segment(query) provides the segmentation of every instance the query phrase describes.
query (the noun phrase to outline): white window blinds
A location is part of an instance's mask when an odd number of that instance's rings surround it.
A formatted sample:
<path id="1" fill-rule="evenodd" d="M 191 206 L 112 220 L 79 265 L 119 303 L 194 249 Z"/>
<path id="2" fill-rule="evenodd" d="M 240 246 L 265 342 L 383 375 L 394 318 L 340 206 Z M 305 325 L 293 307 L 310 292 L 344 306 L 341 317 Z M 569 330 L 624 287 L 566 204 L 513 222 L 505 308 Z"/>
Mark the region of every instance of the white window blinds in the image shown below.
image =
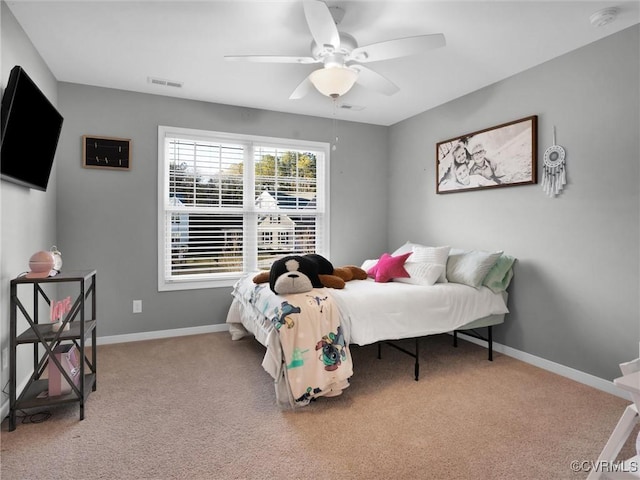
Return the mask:
<path id="1" fill-rule="evenodd" d="M 326 192 L 327 146 L 323 144 L 206 132 L 159 126 L 159 286 L 159 290 L 229 285 L 246 272 L 269 268 L 274 259 L 289 254 L 319 253 L 328 256 L 328 209 Z"/>

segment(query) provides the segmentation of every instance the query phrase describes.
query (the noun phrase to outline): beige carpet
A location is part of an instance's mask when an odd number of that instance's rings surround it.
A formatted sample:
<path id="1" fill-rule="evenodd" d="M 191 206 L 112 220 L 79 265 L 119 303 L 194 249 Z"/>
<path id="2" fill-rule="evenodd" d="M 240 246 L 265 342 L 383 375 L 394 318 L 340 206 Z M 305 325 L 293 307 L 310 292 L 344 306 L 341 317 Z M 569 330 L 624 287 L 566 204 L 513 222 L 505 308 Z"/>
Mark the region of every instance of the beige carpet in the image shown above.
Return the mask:
<path id="1" fill-rule="evenodd" d="M 352 347 L 355 373 L 350 387 L 339 397 L 321 399 L 298 411 L 283 410 L 276 406 L 272 381 L 260 365 L 264 350 L 253 338 L 232 342 L 226 332 L 98 347 L 98 390 L 88 398 L 85 420 L 79 421 L 77 404 L 51 409 L 52 417 L 41 424 L 19 424 L 15 432 L 8 432 L 6 418 L 1 427 L 1 479 L 385 479 L 586 479 L 587 472 L 572 472 L 570 462 L 595 460 L 626 405 L 626 401 L 497 353 L 489 363 L 484 349 L 463 340 L 455 350 L 448 334 L 421 339 L 422 367 L 420 382 L 413 381 L 413 359 L 392 348 L 384 347 L 382 361 L 376 358 L 376 346 Z M 626 444 L 623 456 L 635 454 L 635 436 Z"/>

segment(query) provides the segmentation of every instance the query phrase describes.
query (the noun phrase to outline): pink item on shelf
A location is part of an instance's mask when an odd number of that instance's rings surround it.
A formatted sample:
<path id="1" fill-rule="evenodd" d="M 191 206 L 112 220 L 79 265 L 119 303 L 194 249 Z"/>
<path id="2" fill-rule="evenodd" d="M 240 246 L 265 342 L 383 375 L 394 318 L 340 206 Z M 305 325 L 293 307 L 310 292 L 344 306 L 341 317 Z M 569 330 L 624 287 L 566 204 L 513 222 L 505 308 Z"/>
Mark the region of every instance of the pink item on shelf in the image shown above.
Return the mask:
<path id="1" fill-rule="evenodd" d="M 80 366 L 77 348 L 72 344 L 62 344 L 55 347 L 53 351 L 55 356 L 60 362 L 63 368 L 71 378 L 76 386 L 79 386 Z M 67 394 L 72 391 L 72 387 L 54 362 L 50 359 L 48 367 L 49 397 Z"/>
<path id="2" fill-rule="evenodd" d="M 47 251 L 38 251 L 30 257 L 29 264 L 30 271 L 26 275 L 27 278 L 46 278 L 50 275 L 54 265 L 54 259 L 51 253 Z"/>

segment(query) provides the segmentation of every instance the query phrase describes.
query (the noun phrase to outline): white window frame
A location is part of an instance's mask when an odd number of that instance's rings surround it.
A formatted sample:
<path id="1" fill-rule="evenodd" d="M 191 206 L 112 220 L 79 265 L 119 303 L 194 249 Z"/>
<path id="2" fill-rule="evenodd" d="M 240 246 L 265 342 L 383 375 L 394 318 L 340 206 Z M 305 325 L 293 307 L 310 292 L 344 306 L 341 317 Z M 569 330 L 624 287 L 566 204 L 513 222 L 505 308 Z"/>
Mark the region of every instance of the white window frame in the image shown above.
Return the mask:
<path id="1" fill-rule="evenodd" d="M 171 237 L 164 226 L 166 209 L 168 205 L 169 163 L 166 158 L 167 139 L 176 137 L 194 140 L 233 142 L 247 147 L 244 159 L 244 204 L 242 211 L 244 218 L 244 227 L 243 274 L 258 270 L 257 263 L 257 222 L 252 221 L 259 213 L 255 206 L 253 145 L 275 147 L 285 150 L 311 151 L 322 155 L 325 159 L 316 165 L 318 222 L 320 235 L 316 240 L 316 252 L 330 259 L 329 177 L 330 147 L 329 143 L 210 131 L 159 125 L 158 130 L 158 228 L 157 232 L 158 248 L 158 291 L 164 291 L 228 287 L 233 285 L 241 276 L 236 274 L 217 274 L 198 279 L 168 279 L 165 275 L 167 268 L 166 247 L 171 248 Z"/>

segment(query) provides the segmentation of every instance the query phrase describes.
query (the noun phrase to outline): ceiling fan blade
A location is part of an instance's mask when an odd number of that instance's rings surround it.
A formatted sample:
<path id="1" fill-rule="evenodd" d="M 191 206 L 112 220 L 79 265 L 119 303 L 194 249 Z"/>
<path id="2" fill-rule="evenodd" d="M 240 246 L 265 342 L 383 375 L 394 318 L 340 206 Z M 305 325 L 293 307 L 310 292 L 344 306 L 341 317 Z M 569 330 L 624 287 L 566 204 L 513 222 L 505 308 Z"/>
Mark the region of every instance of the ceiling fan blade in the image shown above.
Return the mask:
<path id="1" fill-rule="evenodd" d="M 307 95 L 313 86 L 308 75 L 296 88 L 290 96 L 289 99 L 294 100 L 302 98 Z"/>
<path id="2" fill-rule="evenodd" d="M 284 56 L 270 55 L 228 55 L 223 58 L 228 61 L 235 61 L 259 63 L 285 63 L 306 64 L 319 63 L 319 61 L 311 57 Z"/>
<path id="3" fill-rule="evenodd" d="M 370 69 L 361 65 L 351 65 L 349 67 L 359 72 L 356 82 L 364 87 L 389 96 L 399 92 L 399 87 L 385 77 Z"/>
<path id="4" fill-rule="evenodd" d="M 316 44 L 321 47 L 326 46 L 331 46 L 335 49 L 340 48 L 340 38 L 337 27 L 327 5 L 323 2 L 315 0 L 303 2 L 305 17 L 313 38 Z"/>
<path id="5" fill-rule="evenodd" d="M 419 54 L 429 50 L 445 46 L 446 42 L 445 38 L 443 34 L 430 34 L 386 41 L 355 48 L 348 57 L 352 60 L 362 63 L 366 63 Z"/>

